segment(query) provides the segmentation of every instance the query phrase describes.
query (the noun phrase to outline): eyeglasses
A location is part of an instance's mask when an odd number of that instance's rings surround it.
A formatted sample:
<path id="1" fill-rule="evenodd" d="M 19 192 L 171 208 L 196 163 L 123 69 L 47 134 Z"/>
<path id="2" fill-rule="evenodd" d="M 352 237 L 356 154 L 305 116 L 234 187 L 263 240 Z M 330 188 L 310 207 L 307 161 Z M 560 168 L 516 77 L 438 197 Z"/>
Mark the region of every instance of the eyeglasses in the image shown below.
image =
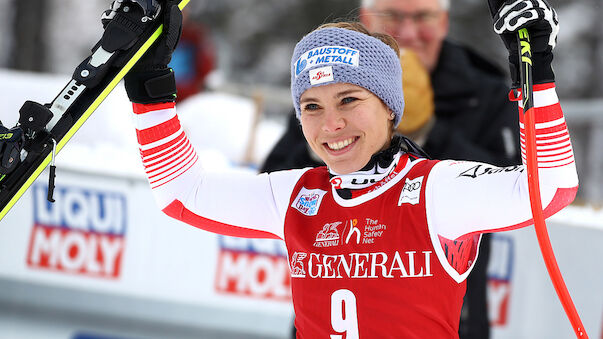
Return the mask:
<path id="1" fill-rule="evenodd" d="M 391 26 L 398 25 L 402 23 L 407 19 L 412 21 L 415 25 L 423 27 L 428 27 L 433 25 L 436 23 L 442 12 L 441 10 L 430 10 L 420 11 L 412 13 L 403 12 L 391 10 L 382 11 L 374 13 L 374 15 L 378 16 L 381 20 L 383 24 L 387 26 Z"/>

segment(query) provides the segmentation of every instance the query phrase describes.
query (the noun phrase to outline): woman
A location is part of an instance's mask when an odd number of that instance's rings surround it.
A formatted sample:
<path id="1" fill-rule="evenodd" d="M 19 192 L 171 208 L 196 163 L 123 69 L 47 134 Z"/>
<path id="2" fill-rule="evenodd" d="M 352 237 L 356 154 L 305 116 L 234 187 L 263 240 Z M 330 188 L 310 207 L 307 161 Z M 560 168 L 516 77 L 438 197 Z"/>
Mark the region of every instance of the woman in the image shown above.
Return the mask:
<path id="1" fill-rule="evenodd" d="M 514 229 L 532 224 L 525 166 L 498 168 L 483 163 L 429 160 L 404 146 L 404 139 L 392 136 L 403 112 L 401 73 L 397 44 L 390 36 L 369 33 L 357 23 L 322 26 L 304 37 L 296 46 L 291 63 L 291 86 L 293 102 L 308 144 L 328 166 L 249 176 L 205 172 L 179 123 L 174 107 L 170 76 L 165 60 L 173 47 L 168 38 L 126 78 L 126 87 L 134 106 L 134 115 L 142 158 L 152 190 L 161 209 L 168 215 L 208 231 L 243 237 L 279 238 L 285 241 L 290 261 L 292 292 L 299 338 L 456 338 L 466 278 L 476 260 L 480 234 Z M 573 201 L 578 184 L 569 137 L 551 78 L 535 78 L 545 83 L 534 86 L 542 198 L 547 217 Z M 538 53 L 550 53 L 550 37 L 557 31 L 545 14 L 539 13 L 529 24 L 540 33 L 533 42 Z M 549 74 L 550 60 L 547 55 L 535 56 L 535 74 Z M 523 12 L 508 8 L 500 12 L 502 22 Z M 500 31 L 512 38 L 517 26 Z M 512 44 L 507 44 L 512 54 L 517 52 Z"/>

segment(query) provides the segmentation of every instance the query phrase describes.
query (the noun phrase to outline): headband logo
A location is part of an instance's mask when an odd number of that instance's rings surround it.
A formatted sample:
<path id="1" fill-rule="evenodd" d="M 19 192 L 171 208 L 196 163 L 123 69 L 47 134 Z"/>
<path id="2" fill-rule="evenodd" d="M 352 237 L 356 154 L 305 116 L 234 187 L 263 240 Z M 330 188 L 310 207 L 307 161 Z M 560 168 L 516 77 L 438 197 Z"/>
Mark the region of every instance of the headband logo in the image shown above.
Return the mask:
<path id="1" fill-rule="evenodd" d="M 315 85 L 332 81 L 334 81 L 333 71 L 331 66 L 327 66 L 319 68 L 310 70 L 309 73 L 310 81 L 311 85 Z"/>
<path id="2" fill-rule="evenodd" d="M 301 59 L 301 58 L 297 60 L 296 65 L 296 77 L 305 69 L 307 65 L 307 61 L 305 59 Z"/>
<path id="3" fill-rule="evenodd" d="M 359 67 L 359 60 L 360 52 L 357 50 L 342 46 L 321 46 L 308 51 L 301 55 L 295 63 L 295 73 L 297 78 L 308 66 L 313 67 L 329 64 L 341 64 L 355 67 Z"/>

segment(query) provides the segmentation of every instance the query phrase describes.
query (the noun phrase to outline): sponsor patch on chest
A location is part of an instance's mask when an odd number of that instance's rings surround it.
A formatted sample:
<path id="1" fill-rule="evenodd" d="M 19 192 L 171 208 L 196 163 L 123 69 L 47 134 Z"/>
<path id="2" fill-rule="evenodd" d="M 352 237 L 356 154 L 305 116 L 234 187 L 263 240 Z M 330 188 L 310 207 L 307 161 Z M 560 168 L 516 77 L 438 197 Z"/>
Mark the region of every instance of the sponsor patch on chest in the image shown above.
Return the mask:
<path id="1" fill-rule="evenodd" d="M 317 233 L 314 244 L 315 247 L 326 247 L 335 246 L 339 244 L 340 235 L 339 234 L 339 230 L 336 228 L 343 223 L 341 222 L 334 222 L 325 224 L 321 230 Z"/>
<path id="2" fill-rule="evenodd" d="M 433 277 L 431 260 L 432 256 L 432 250 L 418 250 L 396 251 L 386 252 L 351 252 L 335 254 L 330 254 L 307 252 L 292 252 L 290 264 L 290 272 L 292 278 L 326 279 L 341 278 L 357 279 L 374 278 L 387 278 L 392 279 Z"/>
<path id="3" fill-rule="evenodd" d="M 302 188 L 293 202 L 291 206 L 299 211 L 303 214 L 309 216 L 313 216 L 317 214 L 319 207 L 324 196 L 327 192 L 323 190 L 318 189 L 314 189 L 310 190 L 303 187 Z"/>
<path id="4" fill-rule="evenodd" d="M 420 194 L 424 176 L 423 176 L 413 179 L 406 178 L 405 184 L 404 184 L 398 203 L 398 207 L 405 203 L 414 205 L 419 204 L 420 200 Z"/>

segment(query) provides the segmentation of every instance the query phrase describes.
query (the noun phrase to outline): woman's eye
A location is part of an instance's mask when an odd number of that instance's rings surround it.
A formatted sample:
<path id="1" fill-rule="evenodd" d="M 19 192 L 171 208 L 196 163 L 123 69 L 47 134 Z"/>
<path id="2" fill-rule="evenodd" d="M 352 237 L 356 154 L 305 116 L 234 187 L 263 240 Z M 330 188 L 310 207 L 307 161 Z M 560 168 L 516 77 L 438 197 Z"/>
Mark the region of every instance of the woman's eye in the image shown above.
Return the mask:
<path id="1" fill-rule="evenodd" d="M 320 107 L 316 104 L 309 104 L 305 105 L 303 109 L 306 111 L 311 111 L 316 110 Z"/>
<path id="2" fill-rule="evenodd" d="M 353 97 L 346 97 L 342 99 L 341 103 L 343 104 L 347 104 L 353 102 L 357 100 L 357 98 Z"/>

